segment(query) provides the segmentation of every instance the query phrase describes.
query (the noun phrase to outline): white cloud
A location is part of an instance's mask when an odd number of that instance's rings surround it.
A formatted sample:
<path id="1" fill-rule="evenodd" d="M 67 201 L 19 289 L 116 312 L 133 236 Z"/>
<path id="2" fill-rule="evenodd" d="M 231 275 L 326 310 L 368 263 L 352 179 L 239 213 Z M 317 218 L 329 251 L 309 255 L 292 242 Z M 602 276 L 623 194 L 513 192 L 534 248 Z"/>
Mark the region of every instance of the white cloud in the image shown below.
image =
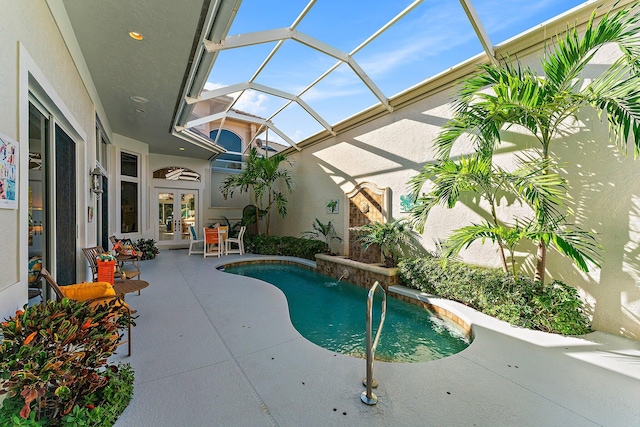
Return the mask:
<path id="1" fill-rule="evenodd" d="M 258 115 L 267 111 L 269 106 L 268 107 L 269 100 L 268 96 L 262 93 L 251 90 L 246 90 L 243 94 L 237 101 L 233 108 L 252 114 Z"/>

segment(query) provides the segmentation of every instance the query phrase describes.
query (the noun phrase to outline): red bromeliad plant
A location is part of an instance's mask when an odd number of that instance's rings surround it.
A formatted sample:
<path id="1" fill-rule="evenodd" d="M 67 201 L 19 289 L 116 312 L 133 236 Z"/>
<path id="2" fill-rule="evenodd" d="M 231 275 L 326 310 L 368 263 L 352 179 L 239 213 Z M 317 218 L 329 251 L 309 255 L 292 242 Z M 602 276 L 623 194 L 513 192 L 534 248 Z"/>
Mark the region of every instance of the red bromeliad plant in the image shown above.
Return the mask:
<path id="1" fill-rule="evenodd" d="M 15 315 L 0 324 L 2 343 L 0 347 L 0 394 L 8 393 L 10 399 L 19 395 L 23 402 L 20 417 L 38 420 L 56 421 L 72 411 L 75 405 L 82 403 L 82 398 L 106 386 L 110 378 L 104 372 L 115 367 L 107 365 L 107 359 L 114 353 L 121 339 L 120 330 L 124 329 L 131 320 L 124 312 L 124 308 L 113 302 L 95 305 L 64 299 L 58 302 L 52 301 L 17 311 Z"/>

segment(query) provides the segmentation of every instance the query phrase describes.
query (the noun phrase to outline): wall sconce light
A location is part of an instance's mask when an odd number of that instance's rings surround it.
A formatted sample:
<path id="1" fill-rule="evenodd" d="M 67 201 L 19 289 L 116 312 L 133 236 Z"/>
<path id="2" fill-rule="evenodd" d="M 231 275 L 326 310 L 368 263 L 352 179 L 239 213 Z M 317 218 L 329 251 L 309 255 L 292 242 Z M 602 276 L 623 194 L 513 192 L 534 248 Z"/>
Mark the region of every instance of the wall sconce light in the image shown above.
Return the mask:
<path id="1" fill-rule="evenodd" d="M 91 179 L 91 186 L 90 191 L 97 195 L 98 197 L 103 193 L 102 184 L 102 174 L 99 168 L 95 167 L 93 171 L 90 173 Z"/>

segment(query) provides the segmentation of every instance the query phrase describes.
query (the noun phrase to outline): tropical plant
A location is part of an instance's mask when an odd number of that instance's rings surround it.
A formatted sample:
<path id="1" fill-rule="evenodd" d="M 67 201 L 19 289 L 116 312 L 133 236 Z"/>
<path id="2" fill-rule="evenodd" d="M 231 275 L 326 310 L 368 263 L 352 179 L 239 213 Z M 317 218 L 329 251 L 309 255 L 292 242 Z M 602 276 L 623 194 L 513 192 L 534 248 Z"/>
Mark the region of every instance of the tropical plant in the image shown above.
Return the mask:
<path id="1" fill-rule="evenodd" d="M 406 286 L 445 298 L 461 302 L 482 312 L 521 327 L 568 335 L 580 335 L 590 332 L 590 321 L 583 302 L 580 298 L 576 289 L 556 280 L 548 284 L 537 283 L 530 277 L 506 275 L 497 269 L 474 266 L 453 260 L 448 261 L 445 266 L 437 257 L 405 258 L 399 264 L 399 275 Z"/>
<path id="2" fill-rule="evenodd" d="M 448 158 L 423 167 L 419 174 L 410 180 L 411 189 L 418 201 L 411 211 L 414 224 L 421 233 L 429 213 L 434 206 L 443 205 L 452 209 L 465 192 L 477 195 L 486 200 L 490 207 L 490 221 L 463 227 L 454 231 L 444 245 L 444 255 L 448 257 L 454 256 L 475 241 L 489 239 L 498 245 L 503 271 L 508 274 L 510 268 L 514 278 L 518 273 L 515 257 L 516 246 L 523 240 L 537 240 L 540 230 L 536 227 L 541 223 L 547 224 L 551 240 L 559 251 L 566 254 L 584 271 L 588 269 L 587 260 L 597 265 L 598 261 L 597 246 L 592 236 L 563 222 L 562 211 L 566 206 L 565 180 L 554 173 L 541 173 L 547 169 L 548 159 L 518 158 L 519 167 L 511 173 L 492 164 L 492 157 L 477 153 L 469 157 L 462 157 L 456 162 Z M 543 216 L 543 220 L 515 218 L 512 224 L 499 220 L 496 208 L 501 197 L 508 194 L 516 195 L 534 211 L 538 217 Z M 429 193 L 418 195 L 427 180 L 433 180 L 433 187 Z M 507 262 L 505 248 L 509 252 L 510 266 Z M 583 238 L 575 240 L 576 235 Z"/>
<path id="3" fill-rule="evenodd" d="M 361 243 L 363 249 L 366 250 L 373 245 L 378 245 L 382 253 L 385 266 L 390 267 L 396 266 L 400 258 L 404 256 L 409 256 L 417 250 L 416 240 L 417 236 L 409 221 L 405 219 L 400 219 L 385 223 L 373 222 L 365 225 L 358 228 L 357 235 L 357 241 Z"/>
<path id="4" fill-rule="evenodd" d="M 50 301 L 17 311 L 15 315 L 0 324 L 0 331 L 3 337 L 0 349 L 0 368 L 1 392 L 9 394 L 3 405 L 4 414 L 11 413 L 23 420 L 42 421 L 57 425 L 65 416 L 103 405 L 105 387 L 116 387 L 111 374 L 118 371 L 117 366 L 108 364 L 108 360 L 119 344 L 122 330 L 132 321 L 123 311 L 124 307 L 114 302 L 95 305 L 65 299 L 58 301 Z M 129 375 L 131 388 L 134 376 L 126 370 L 124 375 Z M 124 408 L 125 404 L 115 415 L 114 421 Z M 17 409 L 17 414 L 10 411 Z"/>
<path id="5" fill-rule="evenodd" d="M 289 170 L 279 168 L 282 162 L 292 165 L 284 154 L 278 153 L 270 157 L 263 157 L 259 155 L 257 150 L 254 146 L 250 151 L 244 169 L 239 173 L 228 176 L 219 188 L 225 199 L 232 197 L 235 190 L 251 193 L 256 210 L 256 217 L 263 218 L 262 211 L 266 217 L 266 235 L 270 235 L 270 218 L 271 210 L 275 206 L 280 216 L 286 217 L 288 201 L 284 192 L 275 189 L 275 184 L 281 180 L 284 184 L 286 189 L 290 194 L 292 190 L 292 177 Z M 260 235 L 260 222 L 256 221 L 258 229 Z"/>
<path id="6" fill-rule="evenodd" d="M 484 156 L 492 156 L 493 151 L 501 142 L 500 131 L 513 125 L 521 126 L 539 141 L 541 149 L 538 153 L 543 162 L 551 159 L 551 141 L 561 139 L 569 118 L 574 118 L 580 108 L 590 106 L 607 116 L 610 138 L 622 152 L 627 152 L 627 142 L 630 138 L 634 145 L 634 156 L 640 153 L 640 34 L 637 30 L 640 17 L 637 3 L 627 9 L 605 13 L 596 24 L 597 9 L 592 15 L 581 36 L 576 27 L 569 28 L 563 36 L 556 37 L 552 46 L 547 49 L 541 61 L 544 77 L 517 61 L 505 58 L 498 63 L 482 65 L 478 73 L 463 82 L 458 100 L 454 106 L 454 116 L 444 127 L 435 142 L 441 160 L 448 159 L 454 144 L 463 133 L 469 135 L 476 146 L 476 151 Z M 551 245 L 569 255 L 581 252 L 573 245 L 577 243 L 587 248 L 595 249 L 593 242 L 581 240 L 588 237 L 589 233 L 577 229 L 570 232 L 570 238 L 565 238 L 558 231 L 565 231 L 567 223 L 567 215 L 558 215 L 546 209 L 552 207 L 543 194 L 533 204 L 535 220 L 528 226 L 528 236 L 537 244 L 535 279 L 544 282 L 547 248 Z M 616 43 L 623 55 L 597 77 L 590 80 L 581 79 L 582 73 L 600 48 L 609 43 Z M 540 181 L 555 171 L 554 163 L 548 162 L 540 172 Z M 428 198 L 417 202 L 427 204 L 432 201 Z M 589 259 L 589 253 L 583 253 L 583 259 Z"/>
<path id="7" fill-rule="evenodd" d="M 317 240 L 312 240 L 304 238 L 291 236 L 276 236 L 254 235 L 247 235 L 245 238 L 245 250 L 249 253 L 265 255 L 273 255 L 297 257 L 311 260 L 315 260 L 315 255 L 322 252 L 325 246 L 324 242 Z"/>
<path id="8" fill-rule="evenodd" d="M 140 251 L 141 255 L 141 260 L 148 260 L 153 259 L 159 254 L 159 250 L 156 245 L 156 241 L 153 239 L 148 239 L 140 238 L 135 242 L 134 246 Z"/>
<path id="9" fill-rule="evenodd" d="M 331 244 L 333 240 L 342 241 L 342 238 L 339 237 L 331 220 L 329 220 L 326 224 L 321 222 L 317 217 L 312 224 L 313 230 L 303 232 L 302 235 L 304 238 L 317 239 L 324 241 L 325 245 L 325 252 L 329 254 L 331 253 Z"/>

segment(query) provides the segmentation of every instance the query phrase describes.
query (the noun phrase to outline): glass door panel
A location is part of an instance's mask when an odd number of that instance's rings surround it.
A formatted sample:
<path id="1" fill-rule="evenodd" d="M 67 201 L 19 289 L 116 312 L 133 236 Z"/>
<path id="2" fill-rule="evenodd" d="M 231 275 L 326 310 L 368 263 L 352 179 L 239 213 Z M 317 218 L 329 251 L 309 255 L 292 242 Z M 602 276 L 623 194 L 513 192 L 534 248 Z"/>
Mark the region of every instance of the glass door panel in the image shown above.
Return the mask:
<path id="1" fill-rule="evenodd" d="M 190 240 L 189 230 L 189 226 L 195 226 L 195 193 L 181 193 L 181 236 L 181 240 Z"/>
<path id="2" fill-rule="evenodd" d="M 158 221 L 159 232 L 159 241 L 174 241 L 174 200 L 175 200 L 174 193 L 168 192 L 162 192 L 158 194 L 159 222 Z"/>
<path id="3" fill-rule="evenodd" d="M 158 241 L 169 244 L 172 243 L 184 243 L 190 239 L 189 226 L 192 225 L 197 227 L 196 198 L 197 192 L 193 190 L 184 190 L 160 189 L 157 194 L 158 206 Z"/>

